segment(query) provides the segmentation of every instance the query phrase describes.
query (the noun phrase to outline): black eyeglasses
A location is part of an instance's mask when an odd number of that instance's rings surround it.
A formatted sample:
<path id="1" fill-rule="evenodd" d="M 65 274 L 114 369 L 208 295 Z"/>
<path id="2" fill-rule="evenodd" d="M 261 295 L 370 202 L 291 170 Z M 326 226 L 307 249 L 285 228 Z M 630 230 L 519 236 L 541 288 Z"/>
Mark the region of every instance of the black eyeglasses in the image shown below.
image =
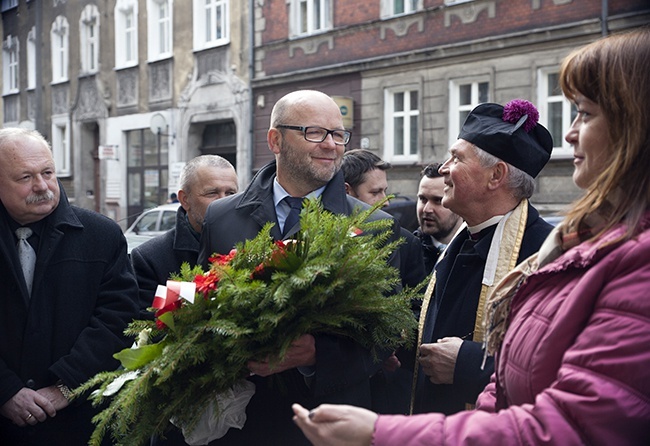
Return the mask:
<path id="1" fill-rule="evenodd" d="M 335 144 L 340 145 L 347 145 L 351 136 L 351 131 L 340 129 L 336 129 L 330 130 L 325 128 L 314 126 L 306 126 L 278 125 L 275 127 L 299 131 L 303 132 L 304 137 L 306 141 L 317 143 L 323 142 L 330 133 Z"/>

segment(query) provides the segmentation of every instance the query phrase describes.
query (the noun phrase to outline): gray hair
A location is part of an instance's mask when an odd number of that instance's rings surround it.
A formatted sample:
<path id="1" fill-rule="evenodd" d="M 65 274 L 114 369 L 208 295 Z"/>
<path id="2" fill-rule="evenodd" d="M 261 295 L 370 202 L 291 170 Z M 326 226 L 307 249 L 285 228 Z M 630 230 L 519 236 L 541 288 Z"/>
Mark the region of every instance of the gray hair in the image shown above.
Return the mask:
<path id="1" fill-rule="evenodd" d="M 514 197 L 519 200 L 525 198 L 529 198 L 534 194 L 536 184 L 533 177 L 521 170 L 506 162 L 508 166 L 508 176 L 506 180 L 507 187 L 511 190 Z M 481 149 L 477 145 L 472 145 L 482 167 L 487 168 L 493 167 L 502 160 Z"/>
<path id="2" fill-rule="evenodd" d="M 179 190 L 183 190 L 188 193 L 191 189 L 191 186 L 198 170 L 203 167 L 209 167 L 236 170 L 229 161 L 222 157 L 217 155 L 201 155 L 192 159 L 186 163 L 182 170 L 179 181 Z"/>
<path id="3" fill-rule="evenodd" d="M 0 148 L 3 148 L 8 145 L 13 143 L 14 144 L 19 141 L 26 138 L 31 138 L 41 143 L 46 147 L 51 150 L 51 147 L 47 140 L 38 131 L 17 127 L 0 128 Z"/>

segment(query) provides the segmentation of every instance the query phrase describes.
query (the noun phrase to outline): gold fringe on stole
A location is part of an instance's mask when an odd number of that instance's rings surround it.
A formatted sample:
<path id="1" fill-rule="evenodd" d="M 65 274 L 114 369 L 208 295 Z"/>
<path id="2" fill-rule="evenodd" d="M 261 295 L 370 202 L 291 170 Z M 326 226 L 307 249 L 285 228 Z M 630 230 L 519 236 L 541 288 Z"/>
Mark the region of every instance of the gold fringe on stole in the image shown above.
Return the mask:
<path id="1" fill-rule="evenodd" d="M 426 290 L 423 299 L 418 325 L 418 336 L 415 354 L 416 356 L 414 366 L 414 370 L 412 384 L 412 389 L 409 414 L 413 414 L 415 396 L 415 392 L 419 369 L 419 364 L 417 360 L 419 353 L 418 349 L 422 342 L 423 333 L 426 316 L 436 282 L 436 272 L 434 267 L 434 271 Z"/>
<path id="2" fill-rule="evenodd" d="M 486 314 L 487 297 L 506 274 L 516 267 L 527 222 L 528 214 L 528 200 L 524 199 L 518 205 L 505 223 L 503 233 L 499 247 L 499 254 L 496 272 L 492 286 L 482 285 L 477 311 L 473 335 L 472 340 L 476 342 L 483 342 L 485 337 L 485 326 L 484 322 Z"/>

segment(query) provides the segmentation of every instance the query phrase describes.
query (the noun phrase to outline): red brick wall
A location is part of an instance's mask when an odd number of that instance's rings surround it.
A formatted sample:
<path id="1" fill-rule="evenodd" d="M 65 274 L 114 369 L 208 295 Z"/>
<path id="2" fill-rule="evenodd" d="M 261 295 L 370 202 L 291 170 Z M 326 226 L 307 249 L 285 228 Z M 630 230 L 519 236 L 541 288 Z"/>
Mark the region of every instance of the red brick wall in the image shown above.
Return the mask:
<path id="1" fill-rule="evenodd" d="M 392 30 L 386 30 L 384 41 L 380 37 L 380 26 L 388 23 L 379 19 L 380 11 L 379 0 L 332 0 L 334 11 L 334 30 L 329 33 L 334 39 L 334 47 L 330 50 L 327 44 L 321 44 L 315 54 L 304 54 L 300 48 L 295 50 L 294 57 L 290 57 L 288 46 L 306 39 L 288 40 L 288 6 L 285 0 L 266 0 L 263 8 L 266 19 L 266 27 L 263 33 L 263 44 L 286 42 L 286 44 L 265 49 L 265 58 L 263 62 L 263 70 L 267 76 L 299 70 L 326 66 L 451 44 L 530 30 L 542 27 L 554 26 L 587 20 L 599 20 L 601 15 L 601 2 L 594 0 L 576 0 L 566 5 L 556 5 L 550 0 L 541 0 L 541 8 L 534 10 L 532 0 L 495 0 L 495 18 L 489 18 L 486 10 L 482 11 L 475 22 L 464 25 L 458 16 L 452 16 L 449 27 L 445 27 L 443 0 L 432 0 L 423 2 L 429 11 L 413 15 L 406 16 L 405 20 L 418 16 L 423 18 L 424 32 L 418 32 L 418 24 L 411 25 L 406 35 L 397 37 Z M 647 0 L 609 0 L 609 15 L 614 15 L 650 9 Z M 484 2 L 475 2 L 479 6 Z"/>

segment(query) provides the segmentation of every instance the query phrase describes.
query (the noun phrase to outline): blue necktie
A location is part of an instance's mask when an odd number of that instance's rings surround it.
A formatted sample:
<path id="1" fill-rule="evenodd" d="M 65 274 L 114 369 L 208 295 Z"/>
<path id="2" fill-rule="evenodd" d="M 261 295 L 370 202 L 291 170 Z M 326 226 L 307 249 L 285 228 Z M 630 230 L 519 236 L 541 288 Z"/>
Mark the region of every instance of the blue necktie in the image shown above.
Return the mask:
<path id="1" fill-rule="evenodd" d="M 294 197 L 288 196 L 283 199 L 290 205 L 291 209 L 285 220 L 284 224 L 283 233 L 283 238 L 299 221 L 299 215 L 302 207 L 303 197 Z"/>

